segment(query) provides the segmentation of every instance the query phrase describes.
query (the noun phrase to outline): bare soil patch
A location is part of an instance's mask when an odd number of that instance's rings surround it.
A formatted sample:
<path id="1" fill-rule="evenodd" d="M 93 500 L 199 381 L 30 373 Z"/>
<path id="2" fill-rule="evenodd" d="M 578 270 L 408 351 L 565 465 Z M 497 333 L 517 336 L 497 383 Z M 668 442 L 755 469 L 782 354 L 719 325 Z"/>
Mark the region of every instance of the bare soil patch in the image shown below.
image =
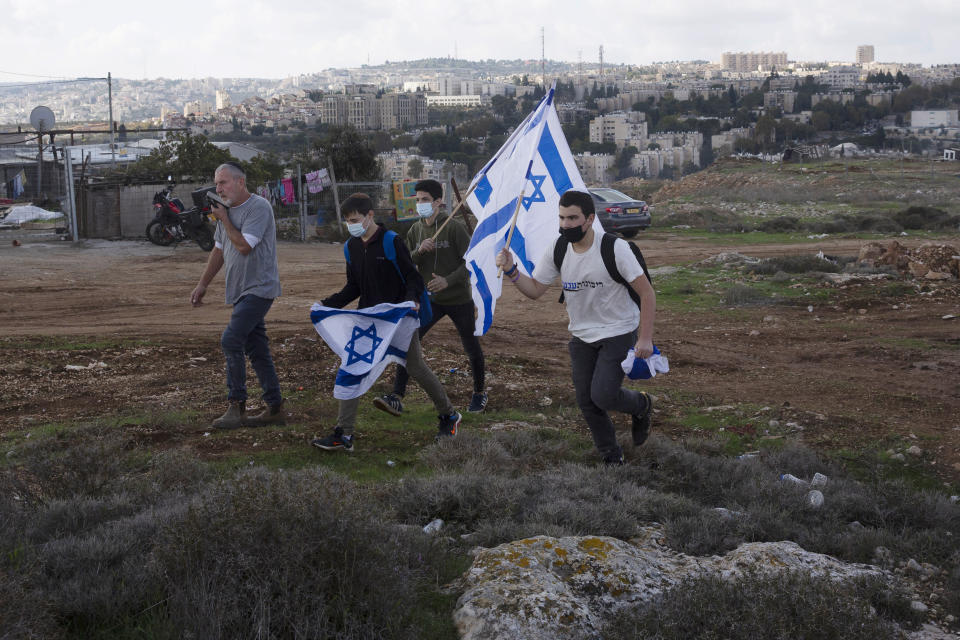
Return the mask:
<path id="1" fill-rule="evenodd" d="M 318 389 L 315 402 L 293 403 L 293 429 L 216 439 L 205 437 L 210 419 L 222 411 L 224 395 L 219 337 L 230 312 L 222 303 L 222 278 L 214 283 L 202 308 L 192 309 L 187 300 L 208 256 L 195 247 L 163 248 L 137 242 L 90 242 L 79 245 L 30 243 L 0 246 L 0 432 L 37 424 L 181 410 L 185 418 L 160 426 L 139 426 L 133 417 L 125 427 L 139 433 L 144 444 L 192 447 L 210 458 L 257 448 L 283 447 L 328 427 L 336 409 L 330 394 L 336 362 L 308 322 L 309 305 L 341 287 L 345 274 L 340 244 L 280 244 L 283 293 L 268 316 L 268 327 L 284 391 Z M 658 310 L 656 341 L 671 360 L 672 372 L 646 385 L 661 398 L 656 427 L 678 439 L 691 435 L 680 419 L 688 408 L 747 403 L 771 408 L 764 418 L 797 421 L 801 440 L 820 449 L 905 448 L 915 443 L 945 481 L 960 479 L 960 318 L 943 320 L 946 315 L 960 316 L 960 286 L 954 281 L 933 283 L 920 290 L 905 286 L 903 295 L 878 294 L 879 284 L 822 284 L 830 289 L 830 304 L 748 307 L 722 313 Z M 494 326 L 482 342 L 489 362 L 491 409 L 574 406 L 568 368 L 566 316 L 553 291 L 538 301 L 525 300 L 509 287 L 498 307 Z M 823 251 L 837 255 L 857 255 L 862 240 L 826 239 L 821 244 L 720 246 L 668 236 L 640 240 L 651 267 L 693 262 L 726 250 L 762 257 Z M 442 321 L 425 340 L 427 355 L 460 407 L 469 400 L 470 379 L 457 335 L 450 324 Z M 583 429 L 574 411 L 562 427 Z"/>

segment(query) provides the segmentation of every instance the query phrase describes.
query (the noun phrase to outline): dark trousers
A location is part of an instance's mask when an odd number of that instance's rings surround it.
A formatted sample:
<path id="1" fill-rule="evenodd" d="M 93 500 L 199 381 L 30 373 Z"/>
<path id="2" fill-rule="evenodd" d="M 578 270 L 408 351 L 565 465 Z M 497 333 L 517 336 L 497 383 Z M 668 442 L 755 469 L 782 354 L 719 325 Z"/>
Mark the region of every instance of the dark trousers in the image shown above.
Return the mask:
<path id="1" fill-rule="evenodd" d="M 587 343 L 574 336 L 569 342 L 572 376 L 578 405 L 591 431 L 595 445 L 605 459 L 616 459 L 623 453 L 617 442 L 615 428 L 607 412 L 616 411 L 632 415 L 639 413 L 646 405 L 638 392 L 621 388 L 624 374 L 620 364 L 636 340 L 635 332 L 626 334 Z"/>
<path id="2" fill-rule="evenodd" d="M 454 324 L 470 364 L 473 379 L 474 393 L 483 393 L 485 386 L 485 362 L 478 337 L 473 335 L 475 326 L 474 309 L 473 302 L 459 305 L 449 305 L 431 304 L 432 316 L 429 323 L 420 327 L 418 331 L 421 339 L 443 316 L 448 316 Z M 399 396 L 404 397 L 409 376 L 404 367 L 398 367 L 394 385 L 393 393 Z"/>
<path id="3" fill-rule="evenodd" d="M 279 405 L 282 399 L 278 378 L 272 358 L 266 333 L 264 319 L 274 300 L 247 294 L 235 303 L 229 323 L 222 335 L 221 345 L 226 361 L 226 373 L 229 401 L 247 401 L 246 378 L 246 357 L 249 357 L 263 392 L 262 398 L 267 405 Z"/>

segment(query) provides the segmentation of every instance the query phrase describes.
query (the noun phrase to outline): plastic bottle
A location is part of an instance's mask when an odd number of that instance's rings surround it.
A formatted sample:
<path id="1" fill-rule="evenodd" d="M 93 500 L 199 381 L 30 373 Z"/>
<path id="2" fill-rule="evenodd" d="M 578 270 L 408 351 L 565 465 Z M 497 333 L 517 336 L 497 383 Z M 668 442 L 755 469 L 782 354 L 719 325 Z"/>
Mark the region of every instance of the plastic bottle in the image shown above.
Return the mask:
<path id="1" fill-rule="evenodd" d="M 780 480 L 794 484 L 804 486 L 808 484 L 806 481 L 799 478 L 788 473 L 780 475 Z"/>
<path id="2" fill-rule="evenodd" d="M 823 506 L 824 501 L 824 497 L 822 493 L 818 490 L 814 489 L 814 490 L 809 491 L 806 497 L 806 502 L 809 507 L 813 509 L 818 509 Z"/>

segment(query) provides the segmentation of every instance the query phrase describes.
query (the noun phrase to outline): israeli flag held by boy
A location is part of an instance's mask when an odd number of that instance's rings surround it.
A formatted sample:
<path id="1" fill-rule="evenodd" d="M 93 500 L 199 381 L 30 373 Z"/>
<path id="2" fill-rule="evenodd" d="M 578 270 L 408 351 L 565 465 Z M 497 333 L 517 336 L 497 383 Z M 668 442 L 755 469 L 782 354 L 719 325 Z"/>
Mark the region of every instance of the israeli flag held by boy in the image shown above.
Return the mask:
<path id="1" fill-rule="evenodd" d="M 334 388 L 334 397 L 341 400 L 356 398 L 365 393 L 376 381 L 389 363 L 396 362 L 402 366 L 406 364 L 407 353 L 413 334 L 419 327 L 418 313 L 412 301 L 397 304 L 382 303 L 368 308 L 352 310 L 327 307 L 315 303 L 311 309 L 310 318 L 320 336 L 341 359 L 341 365 L 337 373 Z"/>
<path id="2" fill-rule="evenodd" d="M 498 253 L 505 246 L 519 198 L 520 206 L 516 227 L 509 243 L 521 273 L 531 276 L 536 263 L 559 236 L 558 204 L 561 194 L 570 189 L 587 191 L 563 134 L 553 101 L 555 85 L 548 92 L 536 108 L 516 129 L 496 154 L 473 179 L 466 201 L 479 222 L 464 257 L 471 279 L 473 299 L 477 310 L 475 335 L 484 335 L 491 326 L 496 302 L 502 292 L 502 284 L 495 261 Z M 603 231 L 596 217 L 594 227 L 597 232 Z"/>

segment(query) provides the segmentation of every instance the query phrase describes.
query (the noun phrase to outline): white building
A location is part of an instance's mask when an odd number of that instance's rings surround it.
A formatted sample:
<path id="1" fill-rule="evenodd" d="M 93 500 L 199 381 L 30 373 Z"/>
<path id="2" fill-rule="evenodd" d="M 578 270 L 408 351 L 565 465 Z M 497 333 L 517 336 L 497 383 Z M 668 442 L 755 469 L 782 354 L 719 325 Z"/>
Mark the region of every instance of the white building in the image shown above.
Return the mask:
<path id="1" fill-rule="evenodd" d="M 875 58 L 875 51 L 873 45 L 859 45 L 856 50 L 856 64 L 862 64 L 874 62 Z"/>
<path id="2" fill-rule="evenodd" d="M 613 142 L 619 150 L 631 146 L 641 149 L 645 147 L 648 133 L 648 125 L 645 121 L 646 114 L 642 112 L 632 112 L 621 112 L 600 116 L 591 120 L 589 127 L 589 139 L 591 143 L 598 143 Z"/>
<path id="3" fill-rule="evenodd" d="M 428 107 L 432 106 L 441 107 L 480 107 L 483 103 L 483 97 L 479 95 L 428 95 L 426 98 L 426 103 Z"/>
<path id="4" fill-rule="evenodd" d="M 911 126 L 914 128 L 933 128 L 946 127 L 951 128 L 960 126 L 960 122 L 958 122 L 958 110 L 913 111 L 911 113 Z"/>
<path id="5" fill-rule="evenodd" d="M 857 67 L 847 66 L 835 66 L 827 70 L 821 77 L 821 81 L 836 89 L 854 88 L 858 85 L 861 73 L 861 69 Z"/>
<path id="6" fill-rule="evenodd" d="M 215 99 L 216 109 L 218 111 L 229 108 L 231 105 L 231 100 L 227 91 L 221 89 L 216 91 L 216 95 Z"/>

